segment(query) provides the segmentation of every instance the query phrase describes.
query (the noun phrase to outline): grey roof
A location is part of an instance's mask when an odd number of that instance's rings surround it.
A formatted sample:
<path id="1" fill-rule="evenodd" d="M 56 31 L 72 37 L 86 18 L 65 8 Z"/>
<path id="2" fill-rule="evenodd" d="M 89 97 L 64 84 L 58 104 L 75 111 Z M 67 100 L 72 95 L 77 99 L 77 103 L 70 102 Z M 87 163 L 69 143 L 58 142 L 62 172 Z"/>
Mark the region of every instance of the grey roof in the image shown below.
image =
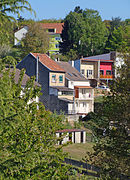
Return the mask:
<path id="1" fill-rule="evenodd" d="M 59 89 L 57 90 L 64 91 L 73 91 L 75 90 L 64 86 L 49 86 L 52 88 Z"/>
<path id="2" fill-rule="evenodd" d="M 20 71 L 21 70 L 17 69 L 16 68 L 15 75 L 14 79 L 16 84 L 18 84 L 18 83 L 20 76 Z M 21 85 L 24 86 L 26 86 L 27 81 L 29 81 L 30 77 L 28 75 L 24 74 Z M 34 84 L 35 86 L 39 86 L 40 88 L 41 85 L 39 83 L 35 82 Z M 12 68 L 11 67 L 10 72 L 13 72 L 14 69 Z M 2 76 L 0 73 L 0 78 Z M 8 68 L 5 69 L 8 70 Z"/>
<path id="3" fill-rule="evenodd" d="M 107 60 L 111 60 L 111 53 L 106 53 L 108 54 L 103 54 L 94 56 L 84 57 L 85 60 L 85 58 L 88 59 L 94 59 Z"/>
<path id="4" fill-rule="evenodd" d="M 66 78 L 70 79 L 68 80 L 77 81 L 86 81 L 87 79 L 75 68 L 71 66 L 72 65 L 67 62 L 59 61 L 57 62 L 58 64 L 59 65 L 64 69 L 66 73 L 65 74 Z"/>

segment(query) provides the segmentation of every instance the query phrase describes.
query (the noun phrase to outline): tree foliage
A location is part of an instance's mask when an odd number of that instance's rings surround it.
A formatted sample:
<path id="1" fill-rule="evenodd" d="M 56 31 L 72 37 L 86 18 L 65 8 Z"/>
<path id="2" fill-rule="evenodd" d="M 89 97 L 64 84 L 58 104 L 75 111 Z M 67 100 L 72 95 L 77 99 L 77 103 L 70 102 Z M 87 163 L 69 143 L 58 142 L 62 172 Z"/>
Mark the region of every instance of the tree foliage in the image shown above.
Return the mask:
<path id="1" fill-rule="evenodd" d="M 22 47 L 21 45 L 21 50 L 23 50 L 23 56 L 27 55 L 29 52 L 46 53 L 47 53 L 47 52 L 49 48 L 49 37 L 47 33 L 43 28 L 41 24 L 37 23 L 34 23 L 30 25 L 27 33 L 23 39 L 22 39 L 21 43 Z"/>
<path id="2" fill-rule="evenodd" d="M 106 24 L 109 31 L 108 38 L 108 40 L 107 40 L 104 52 L 111 51 L 118 51 L 122 46 L 122 44 L 125 48 L 125 46 L 129 46 L 129 27 L 127 21 L 122 21 L 120 17 L 115 17 L 117 18 L 112 18 L 111 22 L 110 20 L 109 22 L 109 26 Z"/>
<path id="3" fill-rule="evenodd" d="M 62 125 L 62 117 L 58 116 L 47 111 L 45 111 L 44 106 L 35 102 L 29 103 L 28 104 L 29 100 L 34 99 L 39 93 L 39 88 L 34 85 L 34 78 L 31 78 L 27 83 L 25 89 L 22 88 L 21 85 L 24 73 L 22 70 L 21 74 L 17 84 L 14 80 L 15 74 L 15 70 L 9 70 L 5 69 L 1 71 L 0 80 L 0 179 L 68 179 L 68 168 L 65 166 L 61 166 L 65 156 L 62 151 L 62 146 L 57 146 L 58 139 L 56 137 L 55 133 Z M 21 96 L 21 89 L 24 92 Z"/>
<path id="4" fill-rule="evenodd" d="M 79 56 L 86 56 L 93 55 L 101 53 L 105 45 L 106 40 L 107 30 L 104 24 L 101 19 L 100 15 L 99 15 L 98 11 L 93 10 L 89 9 L 82 10 L 77 7 L 76 7 L 73 13 L 72 11 L 65 17 L 64 22 L 64 27 L 61 35 L 62 37 L 63 42 L 61 44 L 61 52 L 64 54 L 68 54 L 71 49 L 77 54 L 77 58 Z"/>
<path id="5" fill-rule="evenodd" d="M 112 85 L 110 94 L 104 98 L 103 106 L 99 109 L 99 112 L 95 114 L 90 122 L 92 131 L 96 138 L 97 142 L 94 148 L 94 153 L 88 153 L 87 156 L 87 160 L 89 160 L 94 164 L 99 167 L 100 167 L 100 174 L 103 179 L 117 179 L 124 178 L 124 176 L 129 175 L 129 161 L 130 163 L 129 155 L 130 151 L 129 150 L 129 139 L 130 119 L 130 111 L 129 113 L 130 99 L 129 93 L 130 87 L 130 70 L 129 72 L 130 63 L 129 65 L 130 60 L 129 51 L 125 51 L 127 52 L 120 54 L 124 61 L 124 62 L 121 67 L 121 68 L 118 69 L 119 75 L 116 80 L 114 80 Z"/>
<path id="6" fill-rule="evenodd" d="M 32 10 L 31 6 L 28 1 L 29 0 L 1 0 L 0 3 L 0 25 L 1 23 L 0 30 L 0 44 L 10 43 L 10 35 L 13 35 L 13 25 L 12 21 L 15 21 L 15 17 L 14 19 L 13 14 L 17 14 L 18 16 L 20 15 L 20 11 L 23 11 L 25 9 L 32 12 Z M 11 29 L 12 31 L 10 34 Z"/>

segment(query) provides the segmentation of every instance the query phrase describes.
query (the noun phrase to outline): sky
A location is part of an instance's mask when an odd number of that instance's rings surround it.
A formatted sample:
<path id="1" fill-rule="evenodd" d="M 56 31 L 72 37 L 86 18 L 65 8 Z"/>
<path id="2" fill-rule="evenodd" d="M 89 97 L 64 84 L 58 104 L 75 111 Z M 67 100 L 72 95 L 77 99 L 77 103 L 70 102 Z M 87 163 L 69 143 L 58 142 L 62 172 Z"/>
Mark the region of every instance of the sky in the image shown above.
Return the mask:
<path id="1" fill-rule="evenodd" d="M 112 18 L 119 17 L 123 20 L 130 18 L 130 0 L 28 0 L 31 5 L 33 9 L 36 13 L 36 17 L 32 14 L 31 14 L 26 11 L 22 15 L 23 18 L 28 19 L 40 20 L 45 19 L 63 19 L 68 15 L 70 11 L 73 11 L 76 6 L 80 6 L 80 8 L 84 10 L 85 8 L 97 10 L 99 13 L 103 21 L 104 20 L 111 20 Z"/>

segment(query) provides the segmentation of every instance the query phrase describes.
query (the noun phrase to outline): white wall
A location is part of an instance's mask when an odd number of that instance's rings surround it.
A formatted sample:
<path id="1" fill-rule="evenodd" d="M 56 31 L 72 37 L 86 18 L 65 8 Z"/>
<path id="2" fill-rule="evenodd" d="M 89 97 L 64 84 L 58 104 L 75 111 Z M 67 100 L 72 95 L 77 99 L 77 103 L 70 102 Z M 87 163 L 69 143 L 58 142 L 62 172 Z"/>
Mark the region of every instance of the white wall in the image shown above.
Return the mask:
<path id="1" fill-rule="evenodd" d="M 90 84 L 89 80 L 85 80 L 87 81 L 69 81 L 68 84 L 68 88 L 74 89 L 74 86 L 90 86 Z"/>
<path id="2" fill-rule="evenodd" d="M 20 42 L 23 37 L 25 37 L 25 36 L 28 31 L 28 27 L 26 26 L 25 26 L 19 30 L 16 32 L 15 31 L 14 38 L 14 45 L 20 45 Z"/>

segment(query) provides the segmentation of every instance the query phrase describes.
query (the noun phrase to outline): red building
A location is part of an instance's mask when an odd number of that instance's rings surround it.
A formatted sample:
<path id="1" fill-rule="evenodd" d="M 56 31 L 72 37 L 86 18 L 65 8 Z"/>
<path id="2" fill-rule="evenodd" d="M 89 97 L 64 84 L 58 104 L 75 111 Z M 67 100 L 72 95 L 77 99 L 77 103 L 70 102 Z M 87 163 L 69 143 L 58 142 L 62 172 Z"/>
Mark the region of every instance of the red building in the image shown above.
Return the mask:
<path id="1" fill-rule="evenodd" d="M 106 82 L 106 80 L 108 84 L 108 81 L 113 79 L 114 78 L 113 71 L 114 66 L 113 68 L 114 64 L 113 66 L 114 61 L 112 60 L 99 60 L 100 62 L 100 80 Z"/>

